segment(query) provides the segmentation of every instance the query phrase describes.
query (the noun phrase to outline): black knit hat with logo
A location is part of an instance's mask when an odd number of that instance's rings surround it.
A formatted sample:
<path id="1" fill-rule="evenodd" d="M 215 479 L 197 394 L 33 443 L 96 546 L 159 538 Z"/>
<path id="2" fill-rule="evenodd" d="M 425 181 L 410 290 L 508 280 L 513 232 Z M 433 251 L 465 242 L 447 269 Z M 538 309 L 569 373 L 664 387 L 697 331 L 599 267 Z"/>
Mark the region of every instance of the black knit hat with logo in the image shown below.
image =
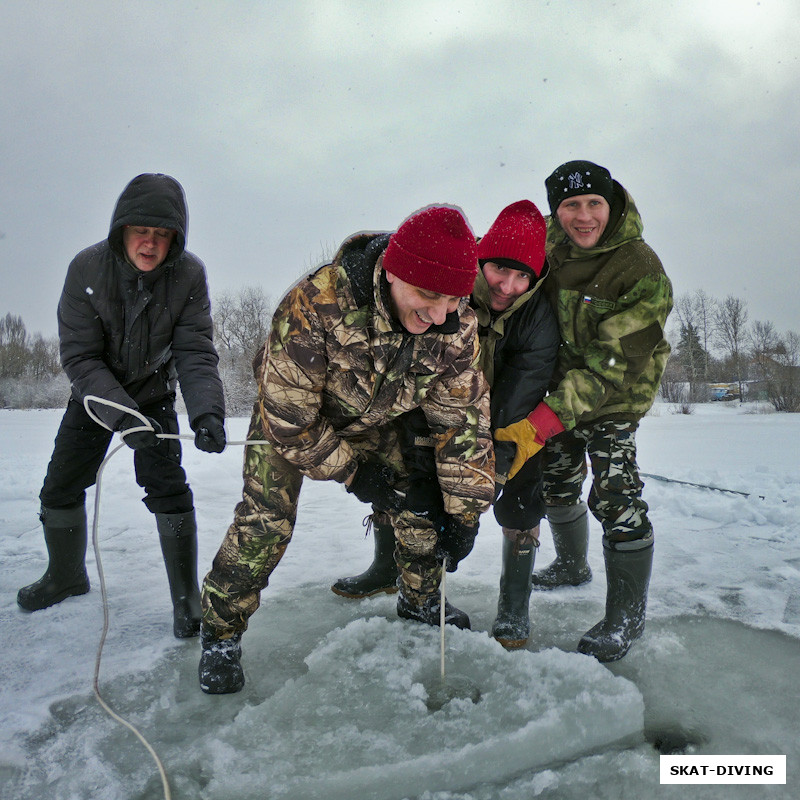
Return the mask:
<path id="1" fill-rule="evenodd" d="M 601 196 L 612 206 L 614 196 L 613 181 L 609 171 L 603 167 L 588 161 L 576 160 L 561 165 L 546 179 L 545 184 L 551 213 L 555 214 L 558 207 L 564 200 L 575 195 L 594 194 Z"/>

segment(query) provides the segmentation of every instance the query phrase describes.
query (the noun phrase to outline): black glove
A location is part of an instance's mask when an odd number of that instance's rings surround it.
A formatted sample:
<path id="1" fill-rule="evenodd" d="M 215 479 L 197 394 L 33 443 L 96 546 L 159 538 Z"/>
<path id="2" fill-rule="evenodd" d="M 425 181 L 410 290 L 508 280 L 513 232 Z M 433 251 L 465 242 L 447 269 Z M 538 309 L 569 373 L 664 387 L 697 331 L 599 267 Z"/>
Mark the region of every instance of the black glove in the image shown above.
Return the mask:
<path id="1" fill-rule="evenodd" d="M 390 468 L 382 464 L 374 462 L 363 462 L 357 468 L 349 485 L 347 491 L 354 494 L 361 501 L 375 506 L 377 510 L 399 512 L 405 508 L 405 495 L 393 488 L 396 476 Z"/>
<path id="2" fill-rule="evenodd" d="M 117 426 L 116 430 L 120 433 L 125 444 L 133 450 L 137 450 L 158 445 L 161 440 L 156 436 L 163 432 L 159 423 L 150 417 L 145 417 L 146 423 L 138 417 L 132 414 L 126 414 Z M 125 432 L 131 429 L 143 427 L 147 423 L 154 430 L 144 430 L 128 433 Z"/>
<path id="3" fill-rule="evenodd" d="M 405 508 L 413 514 L 430 519 L 437 529 L 442 530 L 446 515 L 444 509 L 442 490 L 435 474 L 425 478 L 411 478 L 406 497 Z"/>
<path id="4" fill-rule="evenodd" d="M 195 422 L 195 445 L 199 450 L 210 453 L 222 453 L 226 446 L 226 436 L 223 424 L 223 420 L 217 415 L 212 413 L 201 415 Z"/>
<path id="5" fill-rule="evenodd" d="M 458 521 L 455 517 L 449 516 L 445 524 L 443 532 L 439 535 L 436 548 L 436 556 L 440 560 L 447 555 L 447 572 L 456 572 L 458 563 L 466 557 L 473 549 L 475 538 L 478 532 L 478 526 L 470 527 Z"/>

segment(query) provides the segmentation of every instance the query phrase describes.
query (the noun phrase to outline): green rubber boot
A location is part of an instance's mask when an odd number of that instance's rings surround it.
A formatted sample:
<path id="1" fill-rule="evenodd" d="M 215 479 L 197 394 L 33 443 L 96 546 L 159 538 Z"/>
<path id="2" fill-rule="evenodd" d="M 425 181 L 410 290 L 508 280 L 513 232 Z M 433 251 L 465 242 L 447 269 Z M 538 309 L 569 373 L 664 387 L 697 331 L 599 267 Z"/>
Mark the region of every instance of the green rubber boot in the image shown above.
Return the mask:
<path id="1" fill-rule="evenodd" d="M 624 657 L 635 640 L 641 637 L 644 631 L 647 596 L 653 557 L 653 538 L 651 533 L 646 539 L 621 543 L 609 543 L 604 539 L 604 552 L 607 580 L 607 591 L 605 617 L 582 637 L 578 645 L 578 652 L 595 657 L 602 662 L 614 662 Z"/>
<path id="2" fill-rule="evenodd" d="M 586 504 L 582 502 L 576 505 L 568 506 L 547 505 L 547 517 L 556 551 L 556 558 L 547 567 L 533 574 L 533 588 L 537 590 L 549 590 L 564 586 L 578 586 L 591 580 L 592 574 L 586 559 L 588 548 L 589 530 L 587 508 Z"/>
<path id="3" fill-rule="evenodd" d="M 85 567 L 85 558 L 88 536 L 85 506 L 81 505 L 71 509 L 51 509 L 42 507 L 40 514 L 50 563 L 42 578 L 30 585 L 23 587 L 18 591 L 17 602 L 21 609 L 28 611 L 41 610 L 56 604 L 71 596 L 86 594 L 91 589 Z"/>
<path id="4" fill-rule="evenodd" d="M 374 551 L 374 558 L 372 564 L 362 573 L 356 576 L 340 578 L 331 586 L 331 590 L 337 595 L 351 599 L 359 599 L 382 593 L 392 594 L 398 591 L 397 580 L 399 572 L 394 559 L 395 541 L 394 530 L 391 524 L 383 523 L 373 523 Z"/>
<path id="5" fill-rule="evenodd" d="M 517 649 L 525 646 L 530 634 L 529 603 L 532 586 L 532 572 L 535 561 L 536 545 L 531 543 L 519 543 L 506 536 L 504 530 L 502 549 L 502 567 L 497 615 L 492 627 L 491 635 L 506 649 Z"/>
<path id="6" fill-rule="evenodd" d="M 170 514 L 156 513 L 155 517 L 168 579 L 173 608 L 173 633 L 176 638 L 187 638 L 197 636 L 200 630 L 201 610 L 197 572 L 198 550 L 197 529 L 194 509 L 190 512 Z"/>

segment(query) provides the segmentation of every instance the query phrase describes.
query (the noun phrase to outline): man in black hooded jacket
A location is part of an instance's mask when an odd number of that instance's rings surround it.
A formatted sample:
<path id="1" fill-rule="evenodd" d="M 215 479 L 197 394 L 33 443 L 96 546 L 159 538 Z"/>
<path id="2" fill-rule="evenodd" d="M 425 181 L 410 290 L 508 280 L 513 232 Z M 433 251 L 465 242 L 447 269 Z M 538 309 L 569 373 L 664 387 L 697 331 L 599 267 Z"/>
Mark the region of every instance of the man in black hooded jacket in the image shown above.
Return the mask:
<path id="1" fill-rule="evenodd" d="M 181 465 L 180 440 L 163 438 L 158 434 L 177 434 L 176 386 L 179 381 L 197 447 L 205 452 L 222 452 L 225 446 L 223 387 L 219 376 L 204 263 L 186 250 L 187 212 L 183 188 L 174 178 L 161 174 L 142 174 L 132 180 L 119 196 L 107 239 L 80 252 L 70 264 L 58 308 L 61 363 L 71 383 L 72 394 L 60 426 L 40 497 L 42 522 L 50 563 L 42 579 L 19 590 L 17 600 L 22 609 L 35 612 L 90 590 L 84 561 L 87 543 L 86 489 L 93 484 L 115 430 L 133 450 L 137 483 L 145 489 L 144 505 L 155 515 L 173 602 L 173 632 L 178 639 L 197 635 L 201 618 L 197 576 L 197 533 L 192 493 Z"/>

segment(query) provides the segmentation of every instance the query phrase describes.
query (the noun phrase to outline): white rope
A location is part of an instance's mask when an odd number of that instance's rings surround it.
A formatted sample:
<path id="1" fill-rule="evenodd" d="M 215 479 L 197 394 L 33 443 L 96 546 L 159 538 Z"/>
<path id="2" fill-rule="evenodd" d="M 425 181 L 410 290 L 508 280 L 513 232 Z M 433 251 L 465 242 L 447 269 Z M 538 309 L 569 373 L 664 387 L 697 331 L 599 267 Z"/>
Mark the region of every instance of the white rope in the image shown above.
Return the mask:
<path id="1" fill-rule="evenodd" d="M 440 677 L 443 684 L 445 680 L 445 622 L 446 614 L 445 610 L 446 596 L 446 580 L 447 554 L 443 558 L 440 588 Z"/>
<path id="2" fill-rule="evenodd" d="M 171 793 L 166 773 L 162 762 L 155 750 L 135 726 L 115 712 L 102 698 L 99 688 L 99 674 L 103 647 L 108 632 L 109 624 L 108 602 L 103 568 L 100 553 L 97 534 L 99 514 L 99 503 L 102 475 L 105 465 L 115 453 L 125 446 L 123 442 L 108 453 L 102 462 L 97 472 L 92 533 L 92 541 L 100 582 L 103 610 L 103 627 L 96 657 L 93 684 L 94 693 L 99 703 L 109 716 L 132 731 L 148 751 L 155 762 L 161 777 L 165 800 L 171 800 Z"/>
<path id="3" fill-rule="evenodd" d="M 110 451 L 102 461 L 97 473 L 95 485 L 94 516 L 92 527 L 92 543 L 99 576 L 103 610 L 103 627 L 96 656 L 93 683 L 93 691 L 98 702 L 105 712 L 116 721 L 130 730 L 140 741 L 154 760 L 161 778 L 165 800 L 171 800 L 171 793 L 167 776 L 163 763 L 155 750 L 139 730 L 130 722 L 115 712 L 102 697 L 99 687 L 99 676 L 102 654 L 109 627 L 109 618 L 107 592 L 98 539 L 98 527 L 102 474 L 107 463 L 124 445 L 124 435 L 120 433 L 123 442 Z M 146 416 L 137 410 L 93 395 L 85 396 L 83 405 L 90 418 L 103 428 L 111 430 L 90 408 L 90 402 L 97 402 L 129 413 L 141 419 L 142 426 L 127 429 L 126 433 L 149 430 L 154 431 Z M 155 436 L 165 439 L 193 439 L 193 435 L 167 434 L 160 433 Z M 230 445 L 268 444 L 262 440 L 245 440 L 226 443 Z"/>

